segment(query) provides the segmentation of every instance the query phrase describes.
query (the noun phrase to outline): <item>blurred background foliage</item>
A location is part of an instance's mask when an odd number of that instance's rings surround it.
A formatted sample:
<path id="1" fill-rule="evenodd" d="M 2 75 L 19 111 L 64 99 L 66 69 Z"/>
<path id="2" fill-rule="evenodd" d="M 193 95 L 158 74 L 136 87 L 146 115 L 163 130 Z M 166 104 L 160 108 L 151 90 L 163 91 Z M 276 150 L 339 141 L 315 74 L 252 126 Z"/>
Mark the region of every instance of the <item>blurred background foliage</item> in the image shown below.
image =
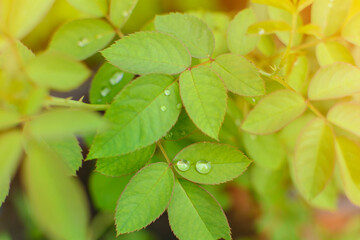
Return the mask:
<path id="1" fill-rule="evenodd" d="M 293 186 L 284 154 L 279 161 L 283 162 L 281 167 L 275 170 L 269 170 L 257 165 L 252 165 L 249 170 L 233 182 L 219 186 L 206 186 L 207 190 L 216 197 L 226 212 L 232 230 L 233 238 L 238 240 L 255 239 L 291 240 L 302 239 L 352 240 L 360 238 L 360 210 L 349 202 L 345 197 L 340 197 L 338 201 L 312 203 L 312 206 L 301 198 Z M 94 162 L 85 162 L 78 174 L 86 190 L 91 206 L 91 226 L 93 237 L 97 239 L 145 240 L 158 239 L 175 239 L 168 225 L 167 216 L 163 216 L 145 230 L 116 238 L 114 226 L 113 214 L 117 199 L 131 176 L 116 178 L 107 177 L 98 173 L 92 172 Z M 174 11 L 191 11 L 205 19 L 214 30 L 217 40 L 220 41 L 228 23 L 235 14 L 250 4 L 245 0 L 139 0 L 138 4 L 123 30 L 125 34 L 131 33 L 147 27 L 154 15 Z M 12 183 L 9 197 L 0 209 L 0 240 L 15 239 L 46 239 L 33 220 L 27 201 L 22 192 L 18 174 Z M 65 22 L 90 16 L 77 10 L 65 0 L 56 0 L 48 13 L 37 26 L 21 41 L 34 52 L 39 52 L 46 49 L 48 42 L 55 30 Z M 171 158 L 182 148 L 194 140 L 204 139 L 195 133 L 188 139 L 177 141 L 167 141 L 165 147 Z M 223 141 L 232 144 L 240 139 L 233 139 L 233 122 L 228 115 L 221 133 Z M 64 97 L 71 96 L 77 99 L 83 96 L 88 100 L 89 81 L 75 91 L 67 93 L 53 93 L 53 95 Z M 103 62 L 101 55 L 97 54 L 86 60 L 86 64 L 92 69 L 96 70 Z M 263 51 L 272 57 L 275 48 L 281 47 L 281 43 L 276 39 L 269 40 L 262 39 L 269 44 Z M 268 19 L 265 7 L 257 4 L 254 8 L 260 21 Z M 267 59 L 261 59 L 256 54 L 251 56 L 259 66 L 270 65 Z M 309 22 L 311 10 L 307 9 L 301 13 L 304 23 Z M 315 70 L 318 66 L 314 57 L 309 59 L 311 68 Z M 162 160 L 162 155 L 157 153 L 151 161 L 155 162 Z M 81 143 L 85 154 L 87 150 L 86 139 Z M 227 50 L 219 48 L 217 52 L 224 52 Z M 282 135 L 286 138 L 284 131 Z"/>

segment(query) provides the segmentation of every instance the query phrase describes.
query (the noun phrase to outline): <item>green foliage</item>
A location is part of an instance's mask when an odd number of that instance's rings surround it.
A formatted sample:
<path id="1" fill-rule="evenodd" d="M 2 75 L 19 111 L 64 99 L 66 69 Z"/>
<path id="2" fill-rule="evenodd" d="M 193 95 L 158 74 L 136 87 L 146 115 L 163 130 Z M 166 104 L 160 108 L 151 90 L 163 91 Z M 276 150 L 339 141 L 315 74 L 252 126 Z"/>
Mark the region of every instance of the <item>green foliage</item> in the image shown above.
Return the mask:
<path id="1" fill-rule="evenodd" d="M 206 143 L 205 142 L 191 145 L 177 154 L 173 161 L 173 163 L 176 167 L 177 172 L 184 178 L 194 182 L 205 184 L 217 184 L 232 180 L 237 177 L 246 170 L 251 161 L 241 152 L 230 146 L 213 143 Z M 190 166 L 189 169 L 185 170 L 185 172 L 178 162 L 187 161 Z M 203 169 L 202 165 L 203 161 L 207 163 L 208 167 L 207 169 Z"/>
<path id="2" fill-rule="evenodd" d="M 214 139 L 218 139 L 218 135 L 225 115 L 227 100 L 226 90 L 220 78 L 209 67 L 203 66 L 199 66 L 199 67 L 187 70 L 181 74 L 179 80 L 181 97 L 185 108 L 190 117 L 196 126 L 206 134 Z M 216 115 L 212 114 L 216 111 Z"/>
<path id="3" fill-rule="evenodd" d="M 98 19 L 80 19 L 65 24 L 57 30 L 53 36 L 48 49 L 64 53 L 77 59 L 80 60 L 86 59 L 107 45 L 112 40 L 115 35 L 114 31 L 110 24 L 102 20 Z"/>
<path id="4" fill-rule="evenodd" d="M 360 126 L 360 75 L 356 53 L 360 44 L 359 25 L 359 5 L 349 0 L 256 0 L 231 18 L 227 13 L 198 11 L 153 16 L 149 9 L 162 9 L 152 1 L 122 0 L 67 0 L 71 5 L 83 13 L 67 18 L 61 26 L 63 16 L 48 15 L 35 32 L 60 26 L 54 33 L 46 49 L 41 46 L 26 46 L 27 38 L 20 42 L 46 14 L 54 0 L 2 0 L 0 7 L 0 206 L 8 195 L 11 181 L 19 168 L 29 214 L 49 239 L 116 239 L 111 214 L 115 211 L 116 235 L 128 234 L 146 227 L 167 210 L 172 231 L 181 240 L 232 239 L 228 222 L 221 206 L 207 190 L 212 191 L 226 209 L 229 204 L 228 194 L 223 190 L 240 185 L 255 197 L 262 214 L 257 226 L 262 235 L 271 239 L 303 239 L 299 231 L 310 216 L 309 207 L 331 210 L 336 209 L 338 196 L 343 193 L 356 205 L 360 205 L 359 148 Z M 89 181 L 89 194 L 98 213 L 91 220 L 83 188 L 76 175 L 83 162 L 81 143 L 83 136 L 89 150 L 86 160 L 96 160 Z M 90 77 L 89 103 L 69 98 L 53 97 L 59 94 L 72 95 L 83 88 Z M 142 232 L 119 237 L 123 239 L 151 239 L 152 235 Z M 305 21 L 302 11 L 311 6 L 311 22 Z M 140 31 L 127 33 L 146 20 L 150 20 Z M 227 181 L 229 185 L 217 186 Z M 175 1 L 171 7 L 181 4 Z M 80 171 L 89 171 L 87 166 Z"/>
<path id="5" fill-rule="evenodd" d="M 206 58 L 210 57 L 214 49 L 215 42 L 213 34 L 205 23 L 196 17 L 190 15 L 184 14 L 175 13 L 163 16 L 157 16 L 155 19 L 155 27 L 158 31 L 170 34 L 177 38 L 182 40 L 192 56 L 198 58 Z"/>
<path id="6" fill-rule="evenodd" d="M 202 239 L 217 239 L 222 238 L 227 240 L 231 239 L 230 234 L 230 230 L 225 216 L 220 206 L 212 196 L 199 186 L 189 182 L 180 180 L 175 182 L 173 196 L 169 205 L 168 211 L 170 224 L 176 236 L 180 239 L 187 239 L 191 240 Z"/>
<path id="7" fill-rule="evenodd" d="M 156 163 L 146 167 L 140 171 L 134 176 L 121 194 L 117 205 L 115 219 L 117 231 L 118 234 L 133 232 L 147 226 L 164 212 L 168 205 L 173 192 L 174 180 L 174 174 L 166 163 Z"/>
<path id="8" fill-rule="evenodd" d="M 191 57 L 188 51 L 180 41 L 167 34 L 156 32 L 138 32 L 119 40 L 110 47 L 102 51 L 105 58 L 112 64 L 127 72 L 138 74 L 144 74 L 157 73 L 170 74 L 170 75 L 179 73 L 185 70 L 191 63 Z"/>

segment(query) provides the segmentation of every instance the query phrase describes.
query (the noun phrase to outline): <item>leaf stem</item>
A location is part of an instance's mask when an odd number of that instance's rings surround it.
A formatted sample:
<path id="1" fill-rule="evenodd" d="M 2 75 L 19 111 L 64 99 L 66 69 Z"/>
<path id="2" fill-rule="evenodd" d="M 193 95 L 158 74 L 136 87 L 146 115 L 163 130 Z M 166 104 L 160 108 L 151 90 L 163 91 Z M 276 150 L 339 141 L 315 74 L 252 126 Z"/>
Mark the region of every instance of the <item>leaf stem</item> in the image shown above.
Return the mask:
<path id="1" fill-rule="evenodd" d="M 104 111 L 108 109 L 110 105 L 106 104 L 89 104 L 79 101 L 68 99 L 61 98 L 55 97 L 50 96 L 46 101 L 45 99 L 45 105 L 48 106 L 53 106 L 72 107 L 79 108 L 96 111 Z"/>
<path id="2" fill-rule="evenodd" d="M 167 162 L 168 162 L 169 166 L 173 165 L 172 164 L 167 154 L 160 141 L 158 141 L 157 144 L 163 155 Z"/>
<path id="3" fill-rule="evenodd" d="M 115 32 L 119 37 L 119 38 L 123 38 L 124 36 L 124 35 L 119 28 L 114 25 L 109 16 L 105 16 L 105 18 L 107 21 L 112 27 Z"/>

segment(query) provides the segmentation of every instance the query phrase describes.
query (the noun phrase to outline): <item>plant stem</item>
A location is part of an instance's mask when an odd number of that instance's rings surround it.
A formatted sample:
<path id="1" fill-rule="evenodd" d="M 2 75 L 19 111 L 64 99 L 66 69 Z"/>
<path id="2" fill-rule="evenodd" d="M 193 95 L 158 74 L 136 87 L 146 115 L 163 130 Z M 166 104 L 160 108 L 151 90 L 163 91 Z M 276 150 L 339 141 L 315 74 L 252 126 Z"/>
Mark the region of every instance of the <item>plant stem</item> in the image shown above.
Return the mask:
<path id="1" fill-rule="evenodd" d="M 166 153 L 166 152 L 162 145 L 160 141 L 158 141 L 157 144 L 163 155 L 167 162 L 168 162 L 169 166 L 173 165 L 172 164 L 167 154 Z"/>
<path id="2" fill-rule="evenodd" d="M 45 101 L 45 105 L 48 106 L 54 106 L 71 107 L 80 108 L 89 110 L 100 111 L 104 111 L 108 109 L 110 105 L 104 104 L 89 104 L 82 102 L 74 100 L 61 98 L 55 97 L 51 97 L 51 96 L 46 100 Z"/>
<path id="3" fill-rule="evenodd" d="M 119 38 L 123 38 L 124 36 L 124 35 L 119 28 L 114 25 L 109 16 L 105 16 L 105 18 L 107 21 L 112 27 L 115 32 L 119 37 Z"/>

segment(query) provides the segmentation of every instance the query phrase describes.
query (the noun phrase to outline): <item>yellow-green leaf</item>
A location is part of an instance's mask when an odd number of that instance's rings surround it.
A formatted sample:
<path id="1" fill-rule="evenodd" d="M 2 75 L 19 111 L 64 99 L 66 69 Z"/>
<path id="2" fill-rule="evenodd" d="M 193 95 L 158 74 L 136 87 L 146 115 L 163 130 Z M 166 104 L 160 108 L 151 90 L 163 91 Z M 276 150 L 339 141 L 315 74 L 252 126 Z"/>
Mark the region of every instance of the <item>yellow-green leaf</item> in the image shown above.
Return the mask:
<path id="1" fill-rule="evenodd" d="M 354 94 L 355 93 L 360 91 L 360 70 L 356 67 L 346 63 L 335 63 L 333 64 L 324 66 L 318 70 L 314 76 L 311 81 L 308 89 L 308 93 L 309 99 L 314 100 L 321 100 L 339 98 Z"/>
<path id="2" fill-rule="evenodd" d="M 285 22 L 281 21 L 267 20 L 268 21 L 264 21 L 256 23 L 252 25 L 248 28 L 248 33 L 251 34 L 260 34 L 258 35 L 267 34 L 271 34 L 273 33 L 282 31 L 287 32 L 291 31 L 291 27 Z"/>
<path id="3" fill-rule="evenodd" d="M 67 0 L 68 2 L 76 8 L 81 11 L 92 15 L 98 17 L 102 17 L 106 15 L 108 10 L 108 1 L 106 0 Z"/>
<path id="4" fill-rule="evenodd" d="M 360 177 L 359 173 L 360 169 L 359 165 L 360 157 L 360 148 L 358 144 L 344 137 L 338 137 L 336 140 L 336 149 L 338 162 L 342 179 L 343 185 L 344 190 L 346 195 L 349 199 L 352 202 L 356 205 L 360 206 Z"/>
<path id="5" fill-rule="evenodd" d="M 321 67 L 322 66 L 332 64 L 336 62 L 344 62 L 352 64 L 355 64 L 354 60 L 349 50 L 343 45 L 337 42 L 333 41 L 328 41 L 330 42 L 323 42 L 319 43 L 316 47 L 316 56 L 318 61 Z"/>
<path id="6" fill-rule="evenodd" d="M 256 134 L 267 134 L 272 133 L 280 129 L 290 122 L 303 113 L 306 107 L 305 99 L 296 93 L 289 90 L 280 90 L 270 94 L 263 98 L 247 116 L 242 125 L 242 129 L 248 132 Z"/>
<path id="7" fill-rule="evenodd" d="M 340 103 L 331 108 L 327 115 L 327 119 L 332 123 L 356 135 L 360 137 L 360 105 L 359 103 L 351 102 L 347 102 L 345 103 Z"/>
<path id="8" fill-rule="evenodd" d="M 127 21 L 131 15 L 134 9 L 137 4 L 138 0 L 110 0 L 110 19 L 113 24 L 118 28 L 122 28 Z"/>
<path id="9" fill-rule="evenodd" d="M 311 11 L 311 22 L 316 25 L 320 26 L 322 29 L 322 33 L 326 36 L 330 36 L 336 33 L 341 27 L 349 9 L 352 0 L 315 0 L 312 6 Z"/>
<path id="10" fill-rule="evenodd" d="M 293 12 L 295 9 L 291 1 L 289 0 L 252 0 L 252 2 L 260 4 L 262 4 L 278 8 L 285 10 L 289 12 Z"/>
<path id="11" fill-rule="evenodd" d="M 295 151 L 294 165 L 295 179 L 297 186 L 304 197 L 309 200 L 315 198 L 319 193 L 323 191 L 331 177 L 333 172 L 335 160 L 335 156 L 334 137 L 331 129 L 323 119 L 317 118 L 309 123 L 298 137 L 297 144 Z"/>
<path id="12" fill-rule="evenodd" d="M 358 45 L 360 45 L 360 13 L 358 13 L 347 22 L 343 28 L 341 34 L 343 38 L 344 38 L 351 43 Z"/>

